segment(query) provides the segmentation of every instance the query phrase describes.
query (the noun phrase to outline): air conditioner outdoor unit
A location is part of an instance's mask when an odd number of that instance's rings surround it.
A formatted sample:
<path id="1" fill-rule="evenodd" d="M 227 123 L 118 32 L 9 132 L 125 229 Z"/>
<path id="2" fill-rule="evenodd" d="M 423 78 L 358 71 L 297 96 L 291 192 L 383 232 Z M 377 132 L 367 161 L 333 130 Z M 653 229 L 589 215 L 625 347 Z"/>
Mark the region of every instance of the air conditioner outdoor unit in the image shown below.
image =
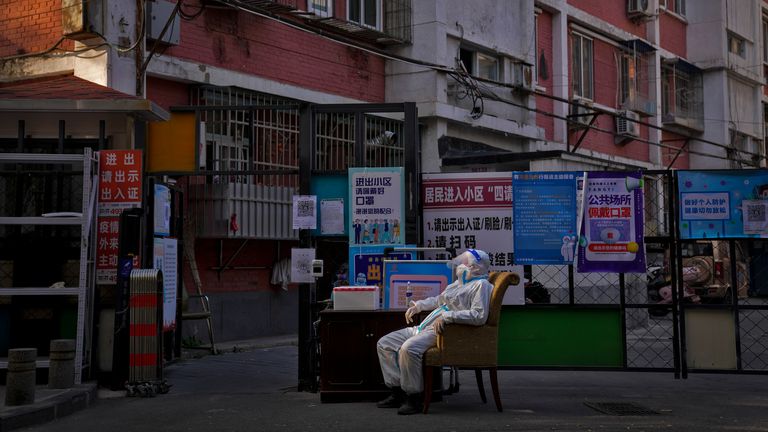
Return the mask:
<path id="1" fill-rule="evenodd" d="M 535 90 L 535 83 L 533 69 L 532 65 L 527 64 L 523 63 L 514 63 L 514 74 L 513 78 L 515 87 L 519 89 L 527 91 L 531 91 Z"/>
<path id="2" fill-rule="evenodd" d="M 591 101 L 580 99 L 575 99 L 570 106 L 570 116 L 572 121 L 570 124 L 570 128 L 582 128 L 588 126 L 591 121 L 594 111 L 592 110 L 593 104 Z"/>
<path id="3" fill-rule="evenodd" d="M 654 15 L 654 11 L 653 4 L 652 0 L 627 0 L 627 13 L 630 18 L 649 17 Z"/>
<path id="4" fill-rule="evenodd" d="M 616 122 L 616 131 L 618 135 L 630 137 L 635 137 L 639 136 L 639 124 L 637 123 L 640 119 L 639 114 L 633 111 L 618 111 L 615 118 Z"/>

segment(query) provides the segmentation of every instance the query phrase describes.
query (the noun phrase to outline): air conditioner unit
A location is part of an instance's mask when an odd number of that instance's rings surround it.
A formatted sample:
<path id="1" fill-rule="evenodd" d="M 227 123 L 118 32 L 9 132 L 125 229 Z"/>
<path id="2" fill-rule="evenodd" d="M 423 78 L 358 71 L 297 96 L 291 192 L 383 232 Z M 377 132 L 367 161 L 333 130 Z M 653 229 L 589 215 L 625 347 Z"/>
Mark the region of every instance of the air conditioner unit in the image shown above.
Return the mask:
<path id="1" fill-rule="evenodd" d="M 640 118 L 639 114 L 633 111 L 618 111 L 615 118 L 616 124 L 616 133 L 621 136 L 626 137 L 635 137 L 639 136 L 639 124 Z"/>
<path id="2" fill-rule="evenodd" d="M 534 77 L 533 66 L 529 64 L 521 63 L 515 63 L 514 66 L 513 83 L 516 88 L 527 91 L 533 91 L 535 88 L 535 82 Z"/>
<path id="3" fill-rule="evenodd" d="M 627 13 L 630 18 L 634 18 L 649 17 L 654 15 L 653 0 L 627 0 Z"/>
<path id="4" fill-rule="evenodd" d="M 592 119 L 592 115 L 594 112 L 592 109 L 593 105 L 592 101 L 581 99 L 574 99 L 570 106 L 570 116 L 572 121 L 568 124 L 572 128 L 582 128 L 588 126 Z"/>

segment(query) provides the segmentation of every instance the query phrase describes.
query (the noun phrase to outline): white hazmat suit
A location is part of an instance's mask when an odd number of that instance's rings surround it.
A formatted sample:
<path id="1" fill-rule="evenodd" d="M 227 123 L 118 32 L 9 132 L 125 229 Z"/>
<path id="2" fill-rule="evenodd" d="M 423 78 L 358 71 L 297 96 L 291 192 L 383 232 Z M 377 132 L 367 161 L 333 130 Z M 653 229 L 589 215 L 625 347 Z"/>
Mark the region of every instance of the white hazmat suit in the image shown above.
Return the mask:
<path id="1" fill-rule="evenodd" d="M 385 384 L 392 389 L 400 388 L 409 395 L 420 393 L 423 389 L 422 364 L 423 354 L 430 348 L 436 345 L 437 333 L 441 331 L 443 323 L 455 323 L 481 326 L 487 321 L 490 298 L 493 287 L 487 279 L 488 275 L 489 261 L 488 255 L 484 251 L 469 249 L 455 259 L 457 280 L 451 284 L 439 295 L 411 303 L 410 307 L 406 313 L 406 319 L 409 323 L 413 316 L 424 311 L 437 311 L 425 320 L 422 325 L 409 327 L 387 334 L 378 341 L 377 350 Z"/>

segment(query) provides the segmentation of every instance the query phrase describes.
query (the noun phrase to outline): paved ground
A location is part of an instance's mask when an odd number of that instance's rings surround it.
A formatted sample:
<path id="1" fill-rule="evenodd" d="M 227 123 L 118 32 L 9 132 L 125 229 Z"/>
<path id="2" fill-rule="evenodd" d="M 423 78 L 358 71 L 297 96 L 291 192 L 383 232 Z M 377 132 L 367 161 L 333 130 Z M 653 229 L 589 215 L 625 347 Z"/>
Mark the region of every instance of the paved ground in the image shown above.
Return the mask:
<path id="1" fill-rule="evenodd" d="M 321 404 L 318 394 L 297 392 L 297 349 L 295 345 L 258 348 L 263 345 L 242 343 L 233 351 L 230 347 L 224 354 L 181 361 L 166 368 L 167 378 L 173 386 L 168 394 L 150 398 L 103 398 L 87 409 L 26 431 L 82 432 L 87 431 L 255 431 L 356 431 L 377 430 L 442 431 L 491 431 L 504 430 L 539 431 L 768 431 L 768 376 L 723 375 L 692 375 L 688 380 L 676 380 L 668 373 L 509 371 L 500 372 L 502 399 L 506 411 L 497 413 L 492 402 L 483 406 L 480 400 L 472 373 L 462 373 L 460 392 L 432 405 L 429 415 L 399 416 L 392 410 L 377 409 L 372 403 L 349 403 Z M 634 403 L 658 411 L 659 415 L 637 416 L 615 416 L 603 414 L 585 406 L 586 402 L 615 402 Z"/>

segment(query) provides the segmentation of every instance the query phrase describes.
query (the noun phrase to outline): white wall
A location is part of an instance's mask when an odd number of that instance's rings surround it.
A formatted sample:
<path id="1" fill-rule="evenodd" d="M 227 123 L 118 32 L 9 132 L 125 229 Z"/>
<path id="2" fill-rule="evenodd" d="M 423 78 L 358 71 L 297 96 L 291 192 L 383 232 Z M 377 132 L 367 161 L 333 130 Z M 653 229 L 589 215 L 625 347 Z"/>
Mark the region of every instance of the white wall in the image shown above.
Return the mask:
<path id="1" fill-rule="evenodd" d="M 400 55 L 454 68 L 460 43 L 502 58 L 501 79 L 511 83 L 512 63 L 521 60 L 531 63 L 535 62 L 534 35 L 534 0 L 520 0 L 500 2 L 495 0 L 481 0 L 470 2 L 455 0 L 413 0 L 413 44 L 392 49 Z M 474 121 L 469 116 L 471 105 L 458 101 L 445 73 L 394 61 L 386 61 L 386 102 L 417 101 L 421 123 L 427 125 L 422 131 L 422 165 L 425 172 L 440 172 L 441 165 L 437 149 L 437 139 L 446 134 L 514 151 L 520 151 L 529 139 L 539 139 L 544 133 L 532 123 L 533 119 L 527 110 L 485 99 L 485 115 Z M 496 87 L 495 93 L 518 104 L 529 104 L 529 96 L 513 93 L 509 88 Z"/>

